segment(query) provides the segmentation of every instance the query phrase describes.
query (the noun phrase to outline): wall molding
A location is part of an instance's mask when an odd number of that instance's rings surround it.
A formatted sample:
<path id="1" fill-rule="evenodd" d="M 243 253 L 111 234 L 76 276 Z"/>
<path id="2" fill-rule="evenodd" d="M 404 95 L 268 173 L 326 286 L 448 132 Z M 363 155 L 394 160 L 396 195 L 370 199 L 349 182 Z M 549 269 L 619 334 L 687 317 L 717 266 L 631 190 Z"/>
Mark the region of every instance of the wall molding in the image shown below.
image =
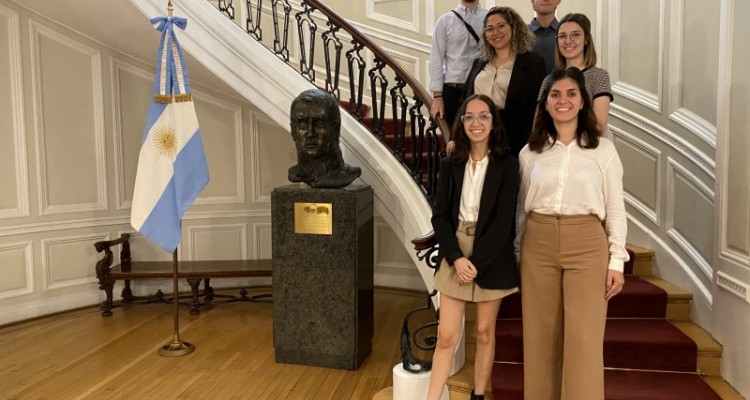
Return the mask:
<path id="1" fill-rule="evenodd" d="M 148 81 L 152 80 L 153 75 L 141 68 L 110 56 L 110 69 L 112 77 L 111 81 L 112 125 L 113 123 L 112 132 L 114 151 L 115 188 L 116 210 L 130 209 L 132 205 L 132 199 L 126 199 L 125 175 L 124 158 L 125 160 L 122 126 L 122 106 L 120 100 L 121 87 L 120 82 L 121 72 L 126 71 L 131 74 Z"/>
<path id="2" fill-rule="evenodd" d="M 89 285 L 93 283 L 98 283 L 93 268 L 87 276 L 74 279 L 70 279 L 58 281 L 53 281 L 51 275 L 51 267 L 50 262 L 51 256 L 49 252 L 52 246 L 57 245 L 70 243 L 85 242 L 90 245 L 97 241 L 110 240 L 110 233 L 89 233 L 91 234 L 63 236 L 51 239 L 42 239 L 41 242 L 42 255 L 41 260 L 43 280 L 43 289 L 46 291 Z"/>
<path id="3" fill-rule="evenodd" d="M 657 112 L 660 112 L 663 98 L 664 61 L 665 37 L 664 30 L 666 19 L 665 11 L 666 7 L 664 0 L 659 0 L 659 24 L 657 73 L 657 92 L 653 93 L 621 80 L 620 75 L 620 53 L 617 51 L 608 51 L 608 69 L 613 83 L 612 88 L 614 93 L 620 95 Z M 609 5 L 609 14 L 608 18 L 609 32 L 613 34 L 608 35 L 608 49 L 621 49 L 620 35 L 621 31 L 621 16 L 622 0 L 610 0 Z"/>
<path id="4" fill-rule="evenodd" d="M 25 131 L 23 78 L 22 73 L 22 58 L 19 15 L 11 9 L 0 6 L 0 16 L 7 20 L 7 28 L 9 56 L 8 63 L 10 87 L 9 98 L 14 142 L 16 191 L 16 207 L 14 208 L 0 210 L 0 219 L 24 217 L 30 216 L 29 197 L 28 157 Z"/>
<path id="5" fill-rule="evenodd" d="M 740 281 L 721 271 L 718 271 L 716 275 L 716 283 L 718 287 L 727 291 L 731 293 L 749 303 L 750 303 L 750 286 Z"/>
<path id="6" fill-rule="evenodd" d="M 266 223 L 253 223 L 252 226 L 254 236 L 253 247 L 253 251 L 254 259 L 260 259 L 263 252 L 264 245 L 262 242 L 263 234 L 262 236 L 262 231 L 272 231 L 272 226 L 270 222 Z"/>
<path id="7" fill-rule="evenodd" d="M 236 231 L 239 235 L 240 248 L 239 248 L 241 260 L 248 259 L 247 254 L 247 223 L 241 223 L 239 224 L 223 224 L 201 225 L 187 226 L 188 248 L 182 251 L 189 254 L 191 260 L 200 260 L 195 254 L 199 244 L 197 234 L 205 232 Z"/>
<path id="8" fill-rule="evenodd" d="M 707 258 L 711 255 L 704 255 L 678 230 L 674 226 L 675 183 L 675 179 L 678 174 L 683 177 L 688 184 L 693 187 L 698 195 L 703 196 L 713 207 L 714 201 L 714 194 L 713 190 L 703 183 L 691 172 L 672 158 L 668 156 L 667 161 L 669 168 L 667 179 L 668 180 L 667 189 L 667 214 L 666 233 L 693 261 L 701 271 L 709 280 L 713 279 L 713 269 Z"/>
<path id="9" fill-rule="evenodd" d="M 716 165 L 714 160 L 685 140 L 662 126 L 641 116 L 622 106 L 612 103 L 610 111 L 610 115 L 640 129 L 663 142 L 684 156 L 704 171 L 711 179 L 715 179 L 715 173 Z"/>
<path id="10" fill-rule="evenodd" d="M 26 295 L 33 294 L 34 290 L 35 276 L 34 271 L 33 248 L 32 241 L 22 241 L 24 242 L 9 243 L 0 245 L 0 253 L 5 251 L 20 250 L 24 251 L 24 261 L 25 283 L 24 287 L 0 292 L 0 300 L 5 300 Z M 9 269 L 6 265 L 5 269 Z"/>
<path id="11" fill-rule="evenodd" d="M 610 126 L 610 131 L 614 137 L 630 145 L 636 150 L 643 152 L 647 156 L 652 156 L 656 169 L 655 184 L 656 182 L 655 206 L 651 207 L 627 191 L 624 193 L 625 201 L 647 218 L 658 227 L 660 226 L 660 212 L 662 200 L 658 193 L 659 190 L 662 186 L 660 158 L 661 160 L 661 151 L 633 135 L 617 127 Z"/>
<path id="12" fill-rule="evenodd" d="M 27 224 L 5 227 L 0 227 L 0 237 L 6 237 L 38 233 L 60 231 L 76 229 L 85 229 L 110 226 L 126 225 L 130 226 L 130 215 L 126 216 L 118 216 L 98 218 L 71 220 L 60 222 L 51 222 Z M 196 212 L 187 211 L 182 220 L 220 219 L 225 218 L 271 218 L 270 208 L 261 210 L 228 210 Z"/>
<path id="13" fill-rule="evenodd" d="M 29 22 L 31 42 L 31 73 L 33 104 L 33 115 L 36 144 L 38 185 L 40 196 L 40 215 L 48 215 L 82 212 L 102 211 L 108 209 L 107 192 L 105 132 L 103 102 L 103 79 L 100 52 L 34 21 Z M 88 203 L 55 205 L 49 203 L 46 140 L 46 128 L 42 118 L 45 113 L 42 100 L 43 94 L 41 66 L 40 41 L 42 37 L 49 39 L 89 57 L 92 71 L 92 99 L 93 109 L 95 163 L 97 201 Z"/>
<path id="14" fill-rule="evenodd" d="M 252 173 L 250 174 L 251 182 L 251 198 L 253 203 L 266 203 L 270 204 L 271 199 L 269 195 L 262 194 L 262 180 L 260 176 L 261 166 L 259 122 L 263 122 L 269 124 L 274 124 L 275 122 L 261 114 L 250 111 L 250 142 L 251 155 L 250 164 Z"/>
<path id="15" fill-rule="evenodd" d="M 365 0 L 366 12 L 366 18 L 375 21 L 383 23 L 392 27 L 412 32 L 418 33 L 420 32 L 419 21 L 419 0 Z M 375 10 L 376 4 L 396 3 L 397 2 L 407 2 L 411 3 L 412 17 L 412 21 L 398 18 L 391 16 L 378 13 Z"/>
<path id="16" fill-rule="evenodd" d="M 242 110 L 242 106 L 225 101 L 197 89 L 193 88 L 194 99 L 231 111 L 233 113 L 234 131 L 234 145 L 236 162 L 235 167 L 236 178 L 235 192 L 235 196 L 200 196 L 192 203 L 196 205 L 217 204 L 245 204 L 245 181 L 243 178 L 245 171 L 243 128 Z"/>
<path id="17" fill-rule="evenodd" d="M 681 101 L 683 93 L 684 69 L 684 36 L 685 0 L 671 0 L 670 6 L 669 55 L 668 87 L 670 88 L 668 100 L 669 118 L 687 129 L 712 147 L 716 147 L 717 127 L 693 112 L 683 107 Z"/>

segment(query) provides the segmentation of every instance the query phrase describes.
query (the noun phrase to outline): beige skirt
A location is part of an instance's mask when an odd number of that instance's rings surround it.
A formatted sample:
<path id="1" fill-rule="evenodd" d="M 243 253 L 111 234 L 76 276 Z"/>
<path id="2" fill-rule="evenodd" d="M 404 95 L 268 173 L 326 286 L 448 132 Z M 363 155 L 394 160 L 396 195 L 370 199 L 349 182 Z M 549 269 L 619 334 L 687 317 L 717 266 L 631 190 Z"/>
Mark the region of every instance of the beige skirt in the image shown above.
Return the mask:
<path id="1" fill-rule="evenodd" d="M 518 291 L 518 288 L 506 289 L 488 289 L 482 288 L 474 282 L 464 285 L 458 284 L 457 275 L 454 266 L 449 265 L 444 258 L 434 278 L 434 287 L 443 295 L 466 301 L 475 302 L 492 301 L 502 298 Z M 456 234 L 459 246 L 465 257 L 470 257 L 472 253 L 474 234 L 476 223 L 467 221 L 459 221 L 459 225 Z"/>

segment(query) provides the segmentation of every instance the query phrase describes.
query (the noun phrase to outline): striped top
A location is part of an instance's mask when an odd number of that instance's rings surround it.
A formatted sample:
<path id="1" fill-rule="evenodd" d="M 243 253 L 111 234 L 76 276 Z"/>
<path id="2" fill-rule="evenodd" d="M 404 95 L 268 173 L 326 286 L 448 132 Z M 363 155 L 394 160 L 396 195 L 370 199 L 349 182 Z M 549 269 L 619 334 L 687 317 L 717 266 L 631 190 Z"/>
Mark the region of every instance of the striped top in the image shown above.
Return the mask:
<path id="1" fill-rule="evenodd" d="M 590 100 L 593 100 L 601 96 L 608 96 L 610 99 L 610 103 L 614 101 L 608 72 L 604 69 L 594 66 L 593 66 L 582 71 L 584 76 L 586 89 L 589 95 Z M 543 91 L 549 86 L 550 79 L 549 75 L 543 82 L 538 93 L 537 102 L 541 100 Z"/>

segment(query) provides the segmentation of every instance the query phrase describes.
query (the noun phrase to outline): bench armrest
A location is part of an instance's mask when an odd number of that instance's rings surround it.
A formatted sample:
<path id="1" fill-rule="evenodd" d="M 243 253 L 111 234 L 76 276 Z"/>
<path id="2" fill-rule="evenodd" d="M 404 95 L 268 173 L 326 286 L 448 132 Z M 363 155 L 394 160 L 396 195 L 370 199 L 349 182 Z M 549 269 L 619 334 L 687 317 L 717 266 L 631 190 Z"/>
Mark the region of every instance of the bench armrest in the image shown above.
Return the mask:
<path id="1" fill-rule="evenodd" d="M 113 265 L 113 255 L 111 247 L 121 244 L 120 259 L 121 264 L 130 264 L 130 247 L 129 242 L 130 234 L 124 232 L 118 239 L 107 241 L 99 241 L 93 244 L 98 253 L 104 253 L 102 259 L 97 262 L 96 267 L 96 274 L 100 284 L 100 289 L 103 289 L 104 282 L 107 274 Z"/>

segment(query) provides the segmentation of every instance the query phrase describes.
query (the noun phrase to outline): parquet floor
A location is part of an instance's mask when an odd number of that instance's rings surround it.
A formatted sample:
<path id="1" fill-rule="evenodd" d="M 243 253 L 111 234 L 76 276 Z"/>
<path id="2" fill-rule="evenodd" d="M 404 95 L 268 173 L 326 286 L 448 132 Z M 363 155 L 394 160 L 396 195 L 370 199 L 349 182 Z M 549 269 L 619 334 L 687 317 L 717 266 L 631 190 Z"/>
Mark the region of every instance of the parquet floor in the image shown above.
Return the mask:
<path id="1" fill-rule="evenodd" d="M 157 354 L 158 348 L 171 341 L 173 329 L 173 307 L 168 304 L 135 305 L 115 308 L 111 318 L 101 317 L 98 308 L 88 308 L 0 328 L 0 399 L 304 399 L 369 399 L 380 390 L 392 384 L 391 369 L 400 361 L 399 336 L 403 317 L 408 311 L 426 303 L 422 294 L 384 289 L 375 289 L 375 334 L 372 353 L 357 371 L 349 371 L 275 363 L 272 345 L 272 305 L 267 303 L 233 303 L 207 307 L 197 316 L 189 316 L 187 307 L 180 306 L 180 333 L 182 339 L 195 345 L 197 351 L 182 357 L 162 357 Z"/>

